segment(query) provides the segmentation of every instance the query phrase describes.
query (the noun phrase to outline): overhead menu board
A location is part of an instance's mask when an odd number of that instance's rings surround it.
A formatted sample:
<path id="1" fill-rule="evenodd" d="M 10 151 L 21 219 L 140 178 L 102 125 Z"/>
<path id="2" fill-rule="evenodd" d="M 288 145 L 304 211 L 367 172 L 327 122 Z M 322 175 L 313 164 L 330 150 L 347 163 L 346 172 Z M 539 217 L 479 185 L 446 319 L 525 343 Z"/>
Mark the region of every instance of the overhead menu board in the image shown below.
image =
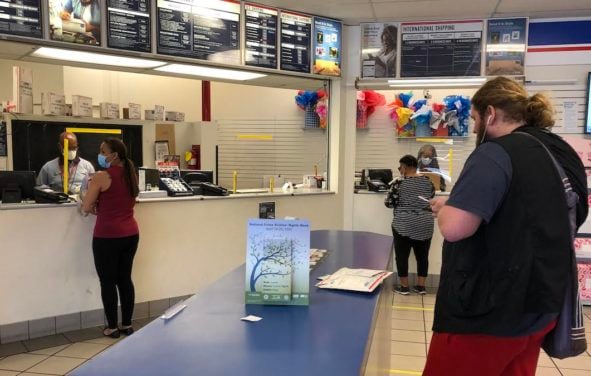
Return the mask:
<path id="1" fill-rule="evenodd" d="M 157 52 L 169 55 L 191 57 L 223 63 L 240 65 L 240 3 L 233 1 L 211 0 L 176 0 L 170 1 L 158 0 L 157 4 L 158 22 L 158 39 Z"/>
<path id="2" fill-rule="evenodd" d="M 401 27 L 401 77 L 426 77 L 449 76 L 481 76 L 481 64 L 482 42 L 483 22 L 479 20 L 471 21 L 402 23 Z"/>
<path id="3" fill-rule="evenodd" d="M 285 70 L 306 73 L 310 73 L 311 67 L 311 51 L 311 38 L 312 18 L 308 16 L 282 11 L 281 14 L 281 42 L 280 69 Z"/>
<path id="4" fill-rule="evenodd" d="M 49 31 L 51 40 L 93 45 L 101 45 L 101 4 L 100 0 L 48 0 L 49 6 Z"/>
<path id="5" fill-rule="evenodd" d="M 117 48 L 142 52 L 151 52 L 151 33 L 150 0 L 107 0 L 107 41 L 108 47 Z"/>
<path id="6" fill-rule="evenodd" d="M 6 34 L 29 37 L 42 38 L 42 28 L 41 15 L 40 0 L 2 0 L 0 3 L 0 34 Z"/>
<path id="7" fill-rule="evenodd" d="M 340 76 L 341 72 L 341 34 L 342 26 L 339 21 L 317 17 L 314 17 L 314 60 L 313 73 L 325 75 Z"/>
<path id="8" fill-rule="evenodd" d="M 275 9 L 264 7 L 254 4 L 247 4 L 245 6 L 245 20 L 246 24 L 245 31 L 245 61 L 246 65 L 270 68 L 277 68 L 277 40 L 278 18 L 278 11 Z"/>
<path id="9" fill-rule="evenodd" d="M 486 63 L 486 75 L 524 75 L 524 63 L 526 47 L 526 38 L 527 18 L 513 18 L 511 19 L 488 19 L 487 28 Z"/>

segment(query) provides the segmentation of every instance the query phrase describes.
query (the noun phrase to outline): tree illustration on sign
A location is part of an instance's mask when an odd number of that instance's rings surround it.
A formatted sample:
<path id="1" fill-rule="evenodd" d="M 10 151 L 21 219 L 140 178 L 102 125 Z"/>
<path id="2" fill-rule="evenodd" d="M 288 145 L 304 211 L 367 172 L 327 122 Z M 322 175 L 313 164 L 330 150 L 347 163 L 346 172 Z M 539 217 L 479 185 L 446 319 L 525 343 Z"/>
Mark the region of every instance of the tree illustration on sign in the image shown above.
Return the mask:
<path id="1" fill-rule="evenodd" d="M 249 256 L 254 261 L 250 276 L 249 282 L 250 292 L 256 292 L 256 287 L 257 281 L 261 278 L 271 276 L 286 276 L 291 274 L 292 260 L 292 255 L 295 251 L 296 243 L 295 239 L 264 239 L 260 240 L 256 237 L 251 237 Z"/>

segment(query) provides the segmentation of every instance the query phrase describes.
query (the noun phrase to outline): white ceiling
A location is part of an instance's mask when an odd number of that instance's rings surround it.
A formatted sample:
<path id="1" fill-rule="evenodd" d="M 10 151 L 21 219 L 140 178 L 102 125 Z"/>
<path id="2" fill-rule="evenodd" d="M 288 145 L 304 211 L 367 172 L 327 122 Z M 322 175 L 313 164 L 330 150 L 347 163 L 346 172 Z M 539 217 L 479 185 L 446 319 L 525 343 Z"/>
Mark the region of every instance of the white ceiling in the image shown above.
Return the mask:
<path id="1" fill-rule="evenodd" d="M 445 20 L 515 16 L 528 16 L 532 18 L 578 17 L 591 17 L 591 0 L 254 0 L 256 2 L 276 7 L 339 19 L 343 20 L 346 25 L 356 25 L 362 22 L 391 21 Z"/>

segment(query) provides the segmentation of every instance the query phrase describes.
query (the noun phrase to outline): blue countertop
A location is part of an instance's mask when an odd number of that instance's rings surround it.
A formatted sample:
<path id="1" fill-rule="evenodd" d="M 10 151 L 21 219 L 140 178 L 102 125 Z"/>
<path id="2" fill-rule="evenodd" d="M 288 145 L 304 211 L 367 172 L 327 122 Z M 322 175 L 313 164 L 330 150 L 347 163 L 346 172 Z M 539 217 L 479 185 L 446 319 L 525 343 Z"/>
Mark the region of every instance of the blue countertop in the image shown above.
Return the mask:
<path id="1" fill-rule="evenodd" d="M 310 274 L 310 307 L 244 305 L 245 270 L 242 265 L 188 300 L 186 309 L 169 321 L 155 320 L 131 336 L 118 343 L 71 373 L 76 376 L 99 375 L 143 375 L 147 376 L 184 375 L 299 375 L 358 375 L 363 367 L 381 287 L 370 294 L 317 289 L 314 285 L 318 276 L 331 273 L 342 267 L 387 269 L 390 257 L 393 237 L 366 232 L 322 231 L 311 233 L 311 247 L 329 249 L 329 254 Z M 248 315 L 260 316 L 264 319 L 254 324 L 239 320 Z"/>

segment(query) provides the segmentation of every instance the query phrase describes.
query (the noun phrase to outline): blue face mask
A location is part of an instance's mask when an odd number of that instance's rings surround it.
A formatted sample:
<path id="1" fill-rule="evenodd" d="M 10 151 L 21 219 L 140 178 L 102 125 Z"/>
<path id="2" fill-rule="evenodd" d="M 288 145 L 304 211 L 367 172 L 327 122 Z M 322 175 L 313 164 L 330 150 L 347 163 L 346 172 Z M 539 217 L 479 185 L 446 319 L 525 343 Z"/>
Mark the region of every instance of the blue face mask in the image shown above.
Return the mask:
<path id="1" fill-rule="evenodd" d="M 98 157 L 98 164 L 103 168 L 109 168 L 111 164 L 111 163 L 106 160 L 106 156 L 102 155 L 104 154 L 99 154 Z"/>

